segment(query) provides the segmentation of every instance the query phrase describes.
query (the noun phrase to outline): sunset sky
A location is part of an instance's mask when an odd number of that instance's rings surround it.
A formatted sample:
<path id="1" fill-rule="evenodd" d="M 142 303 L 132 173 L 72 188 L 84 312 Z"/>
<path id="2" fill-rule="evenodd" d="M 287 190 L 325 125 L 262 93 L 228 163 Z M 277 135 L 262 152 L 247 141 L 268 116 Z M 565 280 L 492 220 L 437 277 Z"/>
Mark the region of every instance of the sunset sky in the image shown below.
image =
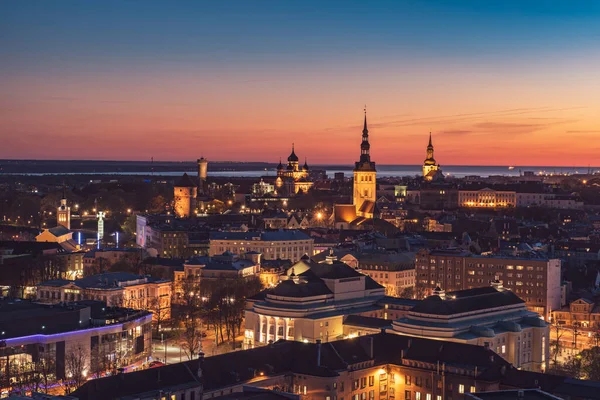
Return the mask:
<path id="1" fill-rule="evenodd" d="M 294 141 L 297 155 L 311 164 L 328 163 L 348 164 L 358 159 L 364 104 L 368 113 L 372 158 L 379 164 L 422 164 L 430 129 L 433 133 L 436 160 L 442 165 L 600 165 L 600 1 L 473 0 L 469 1 L 286 1 L 282 0 L 206 1 L 96 1 L 0 0 L 0 158 L 142 160 L 193 160 L 202 155 L 211 160 L 272 161 L 287 157 Z"/>

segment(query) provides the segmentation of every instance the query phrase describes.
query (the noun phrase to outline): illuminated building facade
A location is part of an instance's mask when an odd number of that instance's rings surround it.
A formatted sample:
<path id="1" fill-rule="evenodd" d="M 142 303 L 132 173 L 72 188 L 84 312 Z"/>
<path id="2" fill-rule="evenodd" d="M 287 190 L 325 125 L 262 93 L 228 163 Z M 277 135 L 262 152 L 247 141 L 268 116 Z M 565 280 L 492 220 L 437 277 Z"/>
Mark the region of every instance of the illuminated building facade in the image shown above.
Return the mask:
<path id="1" fill-rule="evenodd" d="M 20 379 L 19 374 L 31 374 L 33 369 L 42 368 L 41 360 L 48 360 L 52 367 L 50 371 L 44 371 L 50 383 L 70 378 L 78 372 L 84 379 L 103 375 L 107 371 L 114 373 L 117 369 L 138 366 L 147 361 L 151 353 L 152 315 L 146 311 L 135 311 L 119 308 L 108 308 L 103 302 L 87 301 L 61 306 L 51 306 L 25 301 L 17 302 L 1 301 L 0 312 L 0 329 L 2 336 L 0 350 L 0 368 L 3 373 L 0 385 L 3 389 L 10 387 L 10 383 Z M 72 370 L 74 365 L 78 367 L 77 371 Z"/>
<path id="2" fill-rule="evenodd" d="M 310 180 L 309 169 L 306 159 L 304 164 L 301 168 L 299 165 L 299 159 L 295 152 L 294 146 L 292 143 L 292 151 L 288 158 L 288 164 L 285 168 L 280 160 L 277 170 L 277 177 L 275 181 L 275 188 L 285 194 L 296 194 L 301 191 L 306 192 L 313 186 L 313 182 Z"/>
<path id="3" fill-rule="evenodd" d="M 59 279 L 43 282 L 37 286 L 37 300 L 43 303 L 50 304 L 65 302 L 75 302 L 85 300 L 94 300 L 103 301 L 108 307 L 125 307 L 140 310 L 151 310 L 154 316 L 164 320 L 170 319 L 171 311 L 171 300 L 172 286 L 171 281 L 152 278 L 148 276 L 132 274 L 123 272 L 111 272 L 74 280 Z"/>
<path id="4" fill-rule="evenodd" d="M 303 255 L 313 255 L 314 239 L 301 231 L 293 230 L 285 230 L 283 231 L 251 232 L 210 232 L 210 240 L 209 255 L 212 256 L 223 254 L 225 252 L 230 252 L 234 254 L 242 254 L 250 252 L 256 252 L 261 254 L 262 259 L 268 260 L 285 259 L 289 259 L 293 262 L 299 261 Z"/>
<path id="5" fill-rule="evenodd" d="M 282 339 L 309 342 L 321 341 L 328 342 L 342 338 L 344 333 L 343 322 L 345 316 L 352 314 L 368 314 L 379 311 L 382 307 L 377 302 L 384 297 L 385 289 L 369 277 L 362 274 L 353 268 L 331 256 L 320 264 L 305 256 L 288 270 L 277 285 L 262 292 L 253 299 L 249 299 L 245 315 L 245 345 L 250 348 L 256 345 L 262 345 Z"/>
<path id="6" fill-rule="evenodd" d="M 517 206 L 517 193 L 514 191 L 500 191 L 487 188 L 477 190 L 458 190 L 458 203 L 460 207 L 491 208 L 512 208 Z"/>
<path id="7" fill-rule="evenodd" d="M 362 273 L 370 277 L 379 284 L 385 288 L 385 295 L 395 297 L 400 296 L 405 289 L 414 287 L 415 283 L 415 253 L 408 253 L 370 253 L 348 254 L 340 258 L 340 260 L 350 265 L 356 265 Z"/>
<path id="8" fill-rule="evenodd" d="M 56 214 L 57 218 L 57 224 L 66 228 L 70 230 L 71 212 L 70 208 L 67 203 L 66 194 L 63 190 L 63 195 L 60 201 L 60 205 L 57 208 Z"/>
<path id="9" fill-rule="evenodd" d="M 187 218 L 193 215 L 196 209 L 197 186 L 185 172 L 184 174 L 174 186 L 174 212 L 177 217 L 182 218 Z"/>
<path id="10" fill-rule="evenodd" d="M 356 217 L 373 218 L 375 212 L 376 194 L 376 168 L 375 163 L 370 160 L 370 148 L 367 124 L 366 112 L 365 110 L 364 125 L 362 134 L 361 151 L 360 160 L 355 163 L 355 167 L 353 173 L 353 202 L 356 212 Z"/>
<path id="11" fill-rule="evenodd" d="M 434 181 L 443 178 L 441 168 L 436 162 L 434 158 L 434 148 L 432 144 L 432 137 L 430 131 L 429 142 L 427 148 L 426 158 L 424 161 L 422 169 L 423 173 L 423 176 L 426 181 Z"/>

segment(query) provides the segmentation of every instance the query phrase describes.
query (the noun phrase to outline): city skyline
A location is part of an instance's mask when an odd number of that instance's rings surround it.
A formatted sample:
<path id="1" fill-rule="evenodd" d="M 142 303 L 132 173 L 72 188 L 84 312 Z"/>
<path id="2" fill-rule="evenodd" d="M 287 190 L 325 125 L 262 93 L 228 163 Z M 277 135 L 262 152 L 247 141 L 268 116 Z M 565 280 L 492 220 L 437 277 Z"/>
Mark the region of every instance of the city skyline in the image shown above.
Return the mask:
<path id="1" fill-rule="evenodd" d="M 440 165 L 595 165 L 599 146 L 595 140 L 600 130 L 600 81 L 595 70 L 599 61 L 600 5 L 587 2 L 442 2 L 317 3 L 235 2 L 224 4 L 185 2 L 174 5 L 155 1 L 140 3 L 105 2 L 96 3 L 20 1 L 0 3 L 0 53 L 4 61 L 0 68 L 6 94 L 0 101 L 1 159 L 192 160 L 202 155 L 213 161 L 265 161 L 275 163 L 289 154 L 292 142 L 310 164 L 349 164 L 358 160 L 363 106 L 367 104 L 372 159 L 381 165 L 417 165 L 423 162 L 430 130 Z"/>

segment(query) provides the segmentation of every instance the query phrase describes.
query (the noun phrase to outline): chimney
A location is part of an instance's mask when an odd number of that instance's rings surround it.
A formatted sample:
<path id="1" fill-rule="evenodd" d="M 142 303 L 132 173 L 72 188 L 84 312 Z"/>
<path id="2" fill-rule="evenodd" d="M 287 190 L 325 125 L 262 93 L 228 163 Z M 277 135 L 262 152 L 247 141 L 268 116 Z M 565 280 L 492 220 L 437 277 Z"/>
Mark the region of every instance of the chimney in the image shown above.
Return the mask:
<path id="1" fill-rule="evenodd" d="M 317 367 L 320 367 L 321 365 L 321 340 L 319 339 L 316 340 L 317 350 Z"/>

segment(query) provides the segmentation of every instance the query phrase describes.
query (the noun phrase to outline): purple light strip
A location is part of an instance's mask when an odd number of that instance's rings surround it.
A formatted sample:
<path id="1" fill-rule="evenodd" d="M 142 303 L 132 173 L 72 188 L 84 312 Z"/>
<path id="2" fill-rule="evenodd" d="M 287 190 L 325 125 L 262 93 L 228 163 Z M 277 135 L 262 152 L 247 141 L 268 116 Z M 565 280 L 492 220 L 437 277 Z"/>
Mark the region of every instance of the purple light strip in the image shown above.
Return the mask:
<path id="1" fill-rule="evenodd" d="M 111 329 L 122 327 L 126 324 L 137 323 L 143 322 L 145 320 L 150 320 L 151 322 L 152 315 L 150 314 L 131 321 L 129 321 L 122 323 L 91 328 L 74 331 L 52 334 L 44 335 L 46 334 L 38 334 L 8 339 L 4 340 L 7 346 L 17 346 L 23 344 L 22 342 L 29 342 L 33 340 L 31 339 L 36 339 L 38 342 L 44 339 L 59 338 L 65 338 L 71 335 L 75 335 L 79 333 L 88 332 L 99 332 Z"/>

